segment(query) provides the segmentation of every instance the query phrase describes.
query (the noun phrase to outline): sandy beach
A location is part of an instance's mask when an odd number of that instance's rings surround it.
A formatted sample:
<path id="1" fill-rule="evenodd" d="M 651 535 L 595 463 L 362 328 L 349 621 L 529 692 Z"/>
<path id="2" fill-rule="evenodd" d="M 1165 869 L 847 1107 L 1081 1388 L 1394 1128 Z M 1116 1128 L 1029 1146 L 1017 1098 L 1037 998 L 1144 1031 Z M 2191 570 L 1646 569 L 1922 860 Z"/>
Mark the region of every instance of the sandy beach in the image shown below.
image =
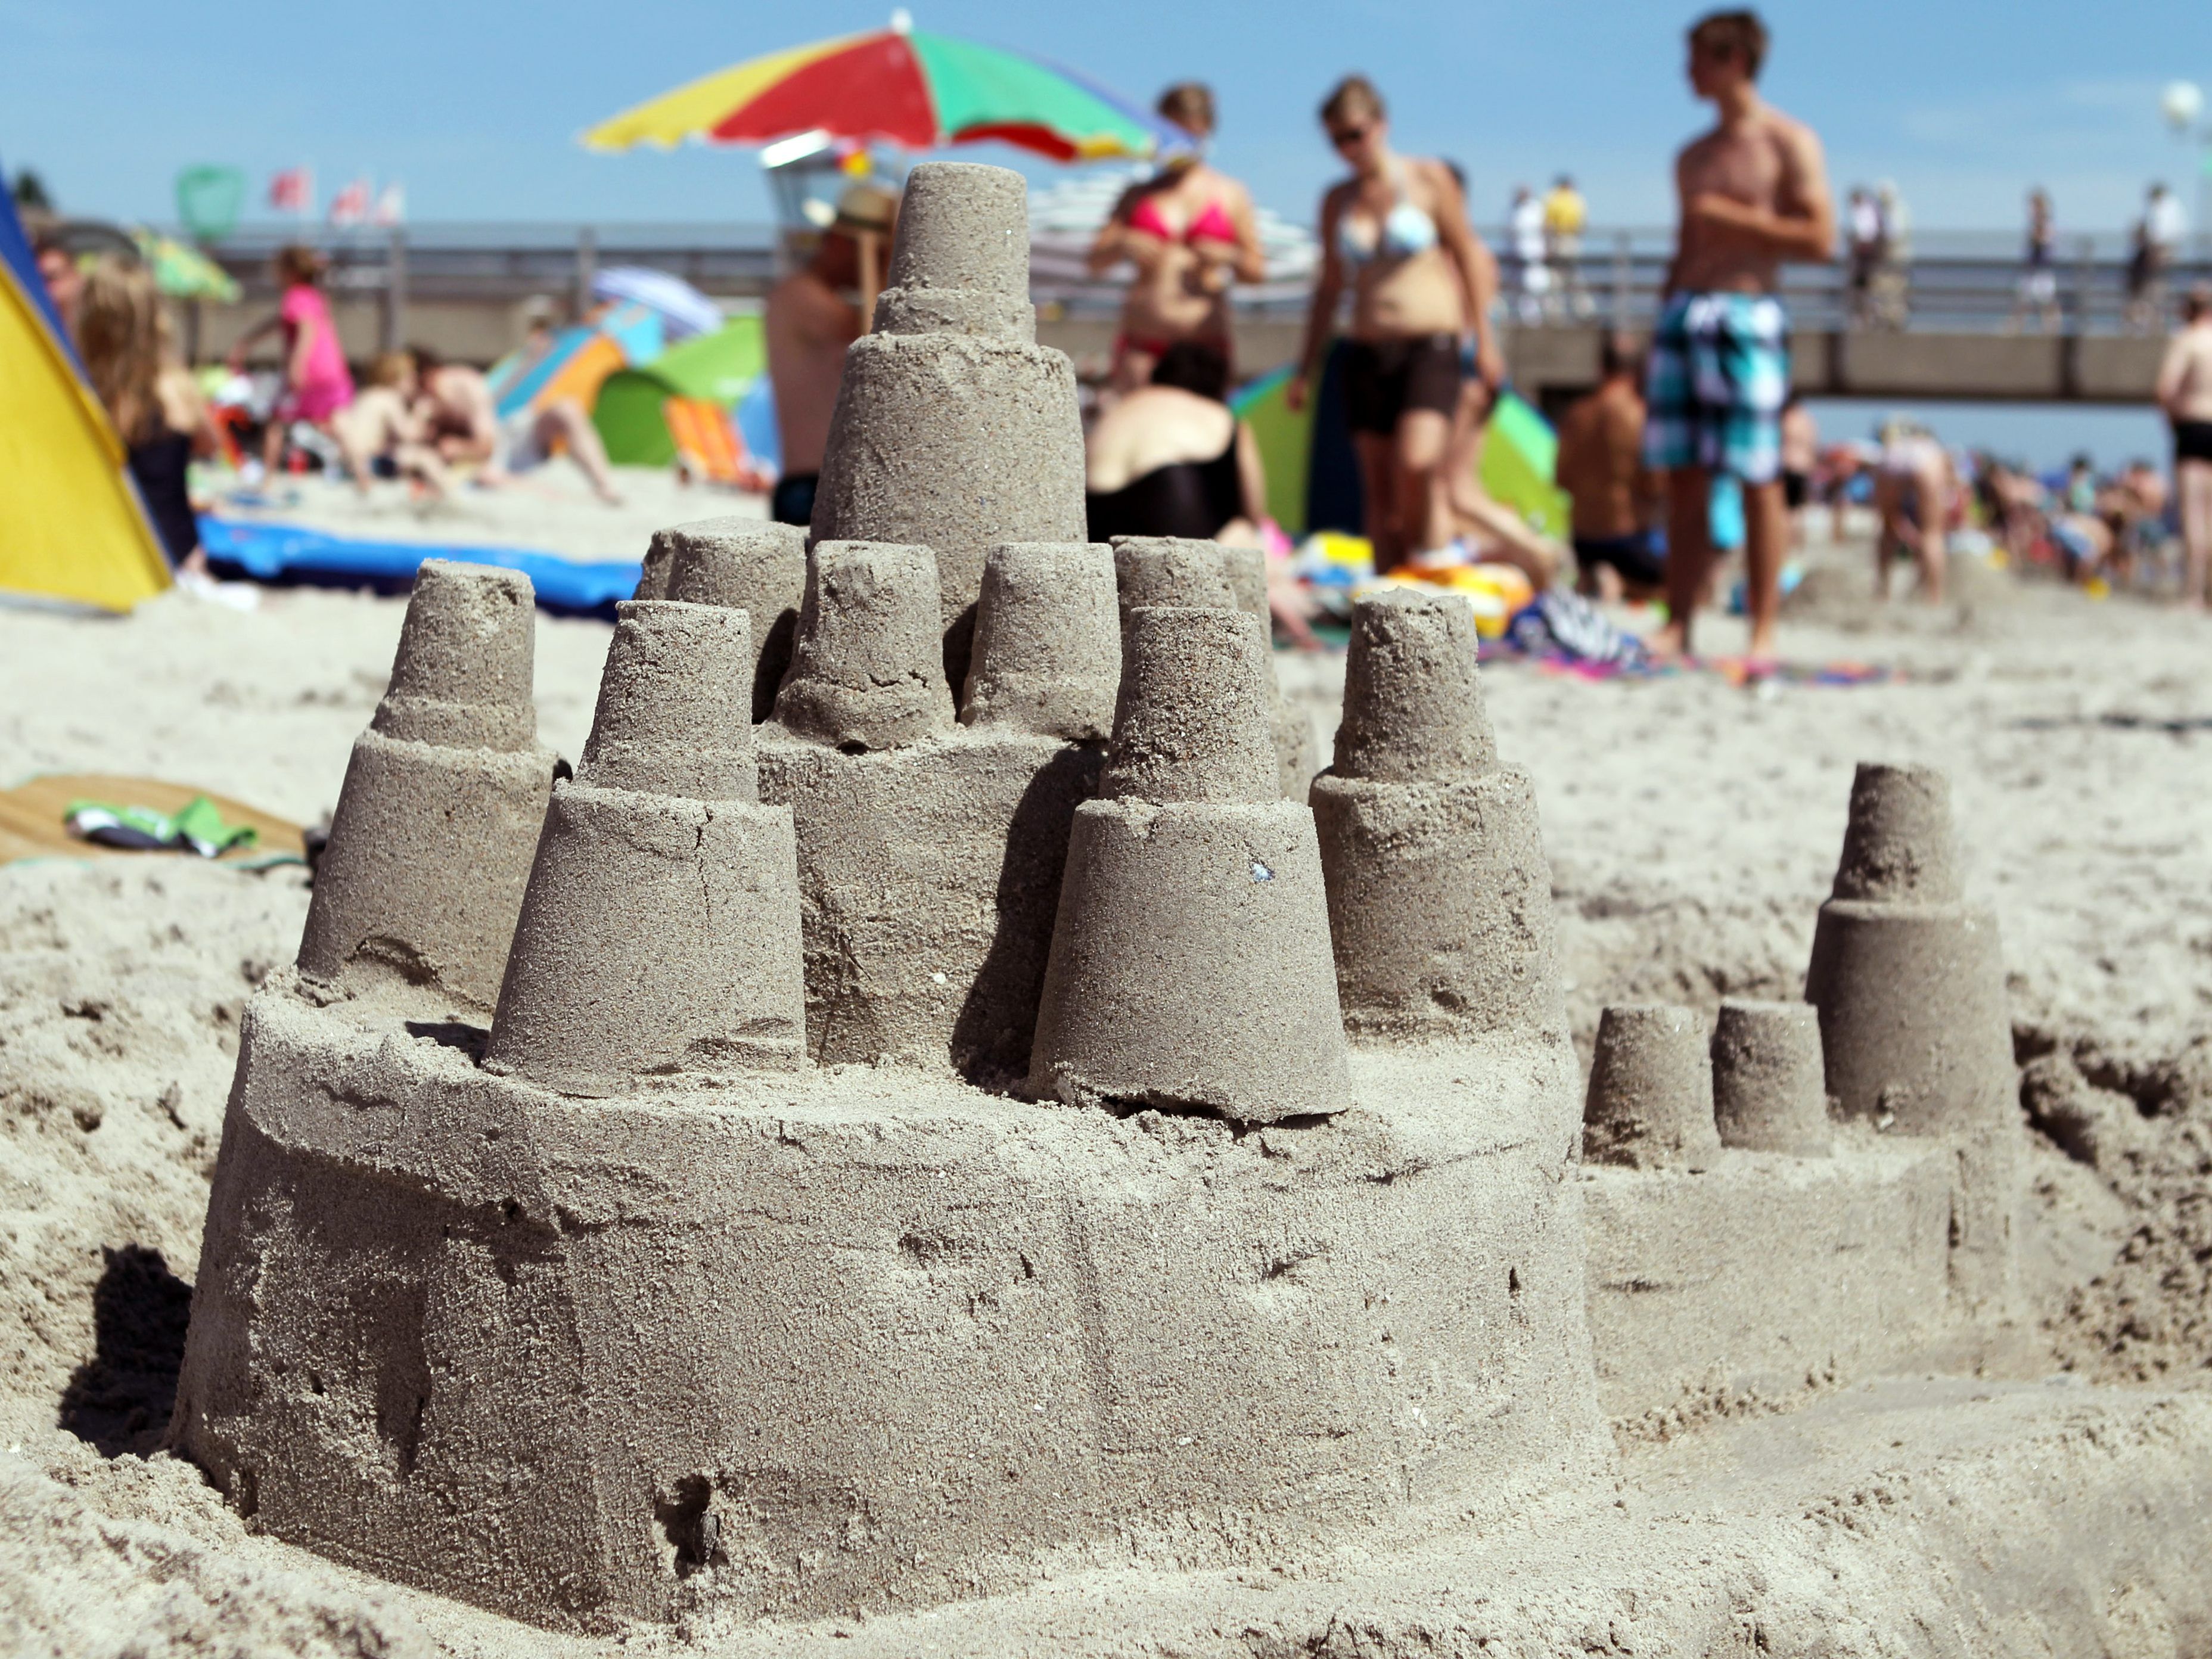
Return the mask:
<path id="1" fill-rule="evenodd" d="M 1863 547 L 1814 544 L 1818 580 L 1784 617 L 1790 661 L 1869 663 L 1894 672 L 1885 684 L 1738 687 L 1712 672 L 1595 684 L 1506 660 L 1486 671 L 1486 694 L 1504 757 L 1533 774 L 1552 872 L 1574 1030 L 1585 1055 L 1601 1006 L 1631 999 L 1680 1001 L 1710 1013 L 1723 995 L 1798 996 L 1818 906 L 1832 875 L 1856 762 L 1927 761 L 1950 771 L 1970 890 L 1998 914 L 2033 1145 L 2037 1244 L 2025 1263 L 2050 1367 L 2094 1382 L 2175 1388 L 2203 1381 L 2212 1227 L 2201 1193 L 2212 1145 L 2212 715 L 2205 619 L 1977 571 L 1954 605 L 1874 606 Z M 366 1578 L 251 1532 L 188 1465 L 159 1452 L 245 1000 L 297 946 L 308 890 L 297 866 L 252 874 L 152 857 L 19 862 L 0 875 L 0 1574 L 21 1586 L 0 1648 L 51 1653 L 478 1654 L 783 1651 L 857 1632 L 674 1628 L 607 1642 L 562 1638 Z M 195 784 L 311 825 L 331 812 L 352 744 L 383 690 L 404 608 L 398 599 L 301 588 L 270 591 L 246 614 L 172 593 L 112 620 L 0 610 L 0 786 L 52 771 L 134 774 Z M 731 504 L 628 477 L 629 507 L 600 510 L 561 483 L 419 514 L 390 492 L 363 507 L 319 489 L 273 513 L 360 534 L 522 540 L 580 557 L 637 558 L 653 526 Z M 608 624 L 538 616 L 536 696 L 544 739 L 573 757 L 586 735 Z M 1735 1548 L 1681 1459 L 1731 1455 L 1725 1422 L 1683 1437 L 1620 1425 L 1628 1474 L 1653 1513 L 1674 1504 L 1708 1552 Z M 1174 1621 L 1132 1622 L 1131 1606 L 1199 1592 L 1104 1575 L 1053 1591 L 1106 1640 L 1150 1651 Z M 1485 1572 L 1576 1539 L 1598 1547 L 1600 1521 L 1531 1516 L 1526 1536 L 1483 1540 Z M 1280 654 L 1285 688 L 1333 732 L 1342 659 Z M 959 1611 L 909 1618 L 838 1650 L 902 1651 L 959 1638 Z M 1828 1401 L 1802 1414 L 1832 1439 L 1885 1434 L 1875 1405 Z M 1558 1568 L 1522 1564 L 1564 1618 L 1581 1604 Z M 1740 647 L 1741 625 L 1716 618 L 1700 644 L 1718 653 Z M 1955 1446 L 1929 1490 L 1962 1492 Z M 987 1616 L 1012 1643 L 1029 1614 L 1001 1607 Z"/>

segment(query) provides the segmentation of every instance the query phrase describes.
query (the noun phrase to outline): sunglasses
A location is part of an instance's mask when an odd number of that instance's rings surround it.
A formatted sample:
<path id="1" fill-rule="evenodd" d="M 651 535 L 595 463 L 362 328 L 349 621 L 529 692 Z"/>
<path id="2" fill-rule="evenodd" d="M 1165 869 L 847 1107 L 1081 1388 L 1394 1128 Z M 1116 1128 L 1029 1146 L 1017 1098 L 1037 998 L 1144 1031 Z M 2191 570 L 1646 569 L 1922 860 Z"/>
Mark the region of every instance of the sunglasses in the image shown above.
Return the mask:
<path id="1" fill-rule="evenodd" d="M 1343 127 L 1332 130 L 1328 136 L 1332 145 L 1340 150 L 1352 148 L 1364 143 L 1373 133 L 1376 128 L 1371 125 L 1350 127 Z"/>

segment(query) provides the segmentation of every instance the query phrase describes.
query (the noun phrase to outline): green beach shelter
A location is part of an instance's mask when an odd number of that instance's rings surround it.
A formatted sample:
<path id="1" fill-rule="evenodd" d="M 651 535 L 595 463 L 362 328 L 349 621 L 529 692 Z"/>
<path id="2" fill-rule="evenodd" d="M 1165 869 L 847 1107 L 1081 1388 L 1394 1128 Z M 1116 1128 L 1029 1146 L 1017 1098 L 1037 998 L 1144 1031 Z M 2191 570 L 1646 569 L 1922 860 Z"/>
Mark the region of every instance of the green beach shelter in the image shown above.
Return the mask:
<path id="1" fill-rule="evenodd" d="M 713 403 L 726 410 L 733 406 L 765 370 L 765 350 L 762 319 L 757 314 L 736 317 L 720 330 L 670 349 L 647 365 L 621 368 L 607 377 L 600 388 L 592 416 L 612 463 L 627 465 L 662 466 L 674 462 L 678 448 L 667 416 L 671 401 Z"/>

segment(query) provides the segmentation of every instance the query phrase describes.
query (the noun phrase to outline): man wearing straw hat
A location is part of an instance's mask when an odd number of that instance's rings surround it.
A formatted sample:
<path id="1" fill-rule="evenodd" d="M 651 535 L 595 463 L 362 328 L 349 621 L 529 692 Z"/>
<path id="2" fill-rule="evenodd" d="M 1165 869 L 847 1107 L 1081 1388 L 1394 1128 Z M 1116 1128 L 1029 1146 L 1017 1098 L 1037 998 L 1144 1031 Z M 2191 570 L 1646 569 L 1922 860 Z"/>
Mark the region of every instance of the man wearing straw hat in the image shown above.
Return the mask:
<path id="1" fill-rule="evenodd" d="M 771 501 L 771 514 L 777 521 L 802 526 L 809 524 L 848 346 L 866 329 L 886 269 L 899 199 L 895 191 L 865 180 L 847 186 L 838 199 L 836 214 L 807 264 L 773 288 L 765 301 L 764 334 L 780 436 L 781 474 Z"/>

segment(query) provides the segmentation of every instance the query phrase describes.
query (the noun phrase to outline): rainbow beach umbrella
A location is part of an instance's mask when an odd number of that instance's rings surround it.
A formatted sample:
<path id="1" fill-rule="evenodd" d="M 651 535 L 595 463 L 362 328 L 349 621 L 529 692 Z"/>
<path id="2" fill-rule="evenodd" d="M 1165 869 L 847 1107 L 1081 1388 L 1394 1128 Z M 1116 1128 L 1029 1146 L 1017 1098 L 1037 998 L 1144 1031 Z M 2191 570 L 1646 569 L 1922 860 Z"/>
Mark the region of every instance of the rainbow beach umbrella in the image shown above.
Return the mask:
<path id="1" fill-rule="evenodd" d="M 620 151 L 642 143 L 669 147 L 684 141 L 760 145 L 817 130 L 830 137 L 922 150 L 996 139 L 1063 162 L 1151 156 L 1179 137 L 1169 125 L 1067 70 L 1003 48 L 914 29 L 902 11 L 886 29 L 772 53 L 712 74 L 623 112 L 584 132 L 580 140 L 587 149 Z"/>

